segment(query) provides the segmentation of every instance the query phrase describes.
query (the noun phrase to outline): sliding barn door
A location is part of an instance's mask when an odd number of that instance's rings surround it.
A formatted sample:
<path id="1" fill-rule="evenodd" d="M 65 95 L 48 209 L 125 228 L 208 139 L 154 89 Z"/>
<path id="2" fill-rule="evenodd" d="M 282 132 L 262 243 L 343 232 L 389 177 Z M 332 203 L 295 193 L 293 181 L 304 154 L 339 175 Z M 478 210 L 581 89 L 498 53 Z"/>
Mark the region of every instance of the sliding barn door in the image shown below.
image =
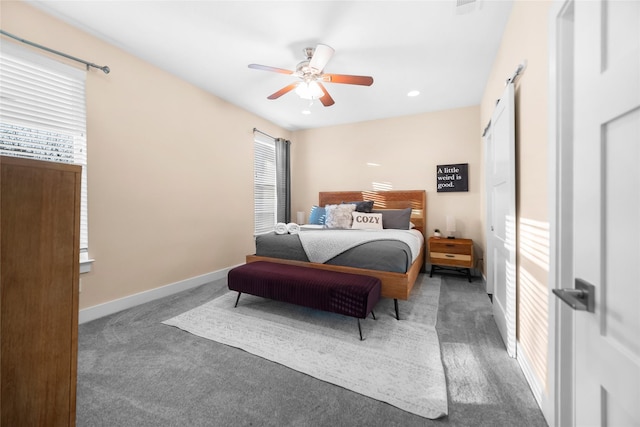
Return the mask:
<path id="1" fill-rule="evenodd" d="M 486 147 L 487 215 L 487 290 L 491 289 L 493 294 L 493 311 L 495 320 L 506 346 L 508 354 L 512 357 L 516 357 L 516 256 L 515 152 L 515 128 L 514 93 L 513 83 L 509 83 L 506 88 L 492 115 L 490 128 L 485 138 Z"/>

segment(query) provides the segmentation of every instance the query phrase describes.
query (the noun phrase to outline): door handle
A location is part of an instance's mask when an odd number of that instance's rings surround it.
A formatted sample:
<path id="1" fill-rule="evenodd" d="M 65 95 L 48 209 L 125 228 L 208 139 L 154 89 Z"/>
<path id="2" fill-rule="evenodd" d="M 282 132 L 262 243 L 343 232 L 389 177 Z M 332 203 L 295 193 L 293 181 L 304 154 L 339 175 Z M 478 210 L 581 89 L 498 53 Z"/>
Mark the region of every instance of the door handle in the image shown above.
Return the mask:
<path id="1" fill-rule="evenodd" d="M 564 302 L 575 310 L 593 312 L 595 311 L 595 286 L 579 278 L 575 278 L 575 288 L 553 289 L 552 292 Z"/>

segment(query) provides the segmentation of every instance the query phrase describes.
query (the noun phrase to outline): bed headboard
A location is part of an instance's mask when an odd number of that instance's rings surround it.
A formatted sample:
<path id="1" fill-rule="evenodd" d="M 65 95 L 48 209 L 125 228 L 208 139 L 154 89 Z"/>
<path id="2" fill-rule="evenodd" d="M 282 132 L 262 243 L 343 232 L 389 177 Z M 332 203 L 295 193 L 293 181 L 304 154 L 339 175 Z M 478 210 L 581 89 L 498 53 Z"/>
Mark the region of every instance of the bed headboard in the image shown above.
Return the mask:
<path id="1" fill-rule="evenodd" d="M 401 191 L 397 190 L 381 191 L 366 190 L 364 191 L 347 191 L 319 192 L 319 206 L 324 206 L 328 204 L 339 204 L 344 202 L 374 200 L 374 209 L 403 209 L 408 207 L 412 208 L 411 222 L 415 225 L 416 229 L 420 230 L 426 239 L 426 190 L 409 190 Z"/>

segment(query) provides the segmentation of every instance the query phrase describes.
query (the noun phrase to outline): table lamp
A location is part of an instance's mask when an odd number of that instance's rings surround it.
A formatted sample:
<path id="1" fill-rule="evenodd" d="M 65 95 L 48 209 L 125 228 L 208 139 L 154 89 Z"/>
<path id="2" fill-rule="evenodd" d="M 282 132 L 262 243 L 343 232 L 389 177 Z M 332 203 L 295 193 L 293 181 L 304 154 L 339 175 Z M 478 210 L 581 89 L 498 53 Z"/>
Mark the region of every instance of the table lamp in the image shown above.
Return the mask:
<path id="1" fill-rule="evenodd" d="M 447 238 L 451 239 L 455 238 L 454 234 L 456 230 L 456 222 L 455 217 L 451 216 L 452 215 L 447 215 L 446 220 L 446 227 L 448 234 Z"/>

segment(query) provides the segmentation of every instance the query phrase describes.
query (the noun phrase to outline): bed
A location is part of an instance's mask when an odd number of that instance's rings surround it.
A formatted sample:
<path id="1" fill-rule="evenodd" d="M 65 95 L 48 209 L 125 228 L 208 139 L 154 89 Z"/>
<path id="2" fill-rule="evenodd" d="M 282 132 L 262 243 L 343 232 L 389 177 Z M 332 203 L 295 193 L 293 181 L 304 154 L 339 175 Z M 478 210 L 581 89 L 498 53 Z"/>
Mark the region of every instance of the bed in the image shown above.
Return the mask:
<path id="1" fill-rule="evenodd" d="M 320 269 L 372 276 L 380 279 L 382 285 L 381 292 L 382 297 L 395 299 L 397 308 L 397 300 L 408 300 L 417 277 L 423 268 L 425 261 L 426 221 L 426 192 L 422 190 L 415 190 L 395 191 L 351 191 L 319 192 L 318 206 L 333 205 L 356 201 L 374 201 L 373 210 L 380 212 L 411 208 L 410 220 L 413 228 L 422 234 L 422 242 L 418 250 L 418 255 L 404 268 L 393 267 L 381 269 L 378 265 L 375 269 L 370 265 L 336 265 L 335 259 L 327 263 L 310 262 L 303 256 L 292 255 L 285 250 L 279 252 L 277 247 L 272 248 L 277 252 L 265 251 L 258 247 L 255 254 L 246 256 L 247 263 L 258 261 L 265 261 L 303 266 L 313 269 Z M 384 266 L 393 251 L 402 251 L 402 244 L 396 244 L 396 249 L 389 249 L 388 255 L 382 255 L 378 257 L 379 264 Z M 295 246 L 296 236 L 278 236 L 280 241 L 291 240 Z"/>

